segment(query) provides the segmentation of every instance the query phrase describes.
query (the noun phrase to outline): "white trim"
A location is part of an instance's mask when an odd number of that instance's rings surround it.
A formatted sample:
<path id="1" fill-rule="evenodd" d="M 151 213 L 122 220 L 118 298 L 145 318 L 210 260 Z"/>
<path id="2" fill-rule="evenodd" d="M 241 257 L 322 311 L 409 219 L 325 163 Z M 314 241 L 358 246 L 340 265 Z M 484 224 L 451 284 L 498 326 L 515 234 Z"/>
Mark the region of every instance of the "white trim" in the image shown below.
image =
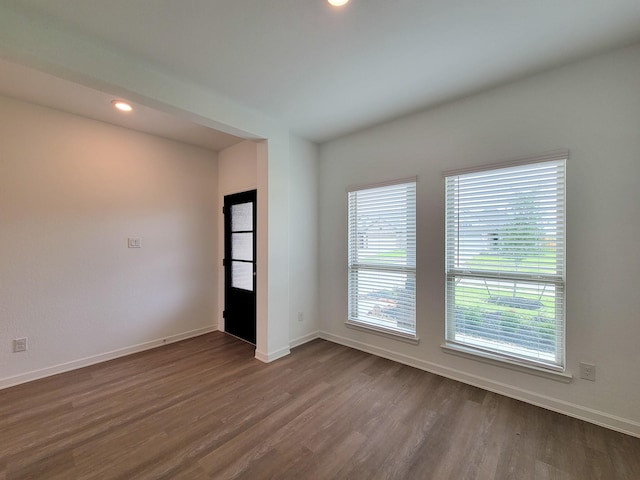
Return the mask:
<path id="1" fill-rule="evenodd" d="M 408 183 L 417 183 L 418 176 L 409 177 L 398 179 L 367 184 L 349 185 L 347 188 L 347 193 L 352 192 L 368 189 L 383 187 L 387 186 L 398 185 Z"/>
<path id="2" fill-rule="evenodd" d="M 419 338 L 414 334 L 406 333 L 382 327 L 378 327 L 374 325 L 360 322 L 350 319 L 345 322 L 345 325 L 349 328 L 375 334 L 396 340 L 404 341 L 404 342 L 416 345 L 419 343 Z"/>
<path id="3" fill-rule="evenodd" d="M 268 354 L 261 352 L 256 349 L 255 354 L 255 358 L 265 363 L 269 363 L 279 359 L 286 356 L 290 354 L 290 348 L 287 346 Z"/>
<path id="4" fill-rule="evenodd" d="M 6 388 L 85 367 L 155 348 L 187 339 L 203 335 L 217 330 L 217 326 L 210 326 L 150 341 L 100 354 L 71 361 L 37 370 L 1 379 L 0 380 L 0 389 Z"/>
<path id="5" fill-rule="evenodd" d="M 297 347 L 314 340 L 318 338 L 320 334 L 319 330 L 314 332 L 310 333 L 295 339 L 290 340 L 290 346 L 289 344 L 290 349 Z"/>
<path id="6" fill-rule="evenodd" d="M 626 434 L 640 438 L 640 423 L 593 409 L 543 395 L 534 392 L 509 385 L 438 364 L 370 345 L 326 332 L 320 331 L 320 338 L 385 358 L 448 378 L 540 407 Z"/>
<path id="7" fill-rule="evenodd" d="M 484 164 L 480 166 L 447 170 L 442 172 L 442 176 L 443 178 L 488 170 L 511 167 L 530 164 L 540 163 L 549 161 L 568 160 L 570 153 L 568 149 L 560 149 L 537 155 L 517 157 L 512 159 L 489 164 Z"/>
<path id="8" fill-rule="evenodd" d="M 564 383 L 571 383 L 573 378 L 573 374 L 543 368 L 535 365 L 522 363 L 517 360 L 511 360 L 502 356 L 451 343 L 447 343 L 440 345 L 443 352 L 471 359 L 492 365 L 499 366 L 505 368 L 546 378 Z"/>

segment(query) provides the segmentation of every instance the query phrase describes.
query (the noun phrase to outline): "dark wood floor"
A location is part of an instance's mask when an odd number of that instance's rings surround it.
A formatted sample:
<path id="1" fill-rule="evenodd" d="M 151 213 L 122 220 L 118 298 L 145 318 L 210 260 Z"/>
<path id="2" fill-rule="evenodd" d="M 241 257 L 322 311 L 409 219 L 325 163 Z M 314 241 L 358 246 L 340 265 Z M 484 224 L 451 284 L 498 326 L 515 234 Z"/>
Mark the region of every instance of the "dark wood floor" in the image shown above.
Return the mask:
<path id="1" fill-rule="evenodd" d="M 298 348 L 290 356 L 268 365 L 253 359 L 251 346 L 217 332 L 190 340 L 20 386 L 0 391 L 0 480 L 23 479 L 281 479 L 640 479 L 640 440 L 367 354 L 318 339 Z"/>

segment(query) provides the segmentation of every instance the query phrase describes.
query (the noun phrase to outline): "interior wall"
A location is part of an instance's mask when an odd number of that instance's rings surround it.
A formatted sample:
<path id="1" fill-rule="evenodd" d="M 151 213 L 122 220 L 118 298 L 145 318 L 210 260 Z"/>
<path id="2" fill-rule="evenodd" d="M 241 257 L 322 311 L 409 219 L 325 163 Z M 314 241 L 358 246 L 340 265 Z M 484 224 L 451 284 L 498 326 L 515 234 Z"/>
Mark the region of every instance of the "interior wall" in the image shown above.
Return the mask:
<path id="1" fill-rule="evenodd" d="M 224 309 L 225 299 L 224 269 L 222 265 L 224 257 L 224 217 L 222 210 L 224 203 L 224 196 L 236 193 L 257 189 L 257 143 L 249 139 L 218 152 L 218 202 L 217 215 L 218 233 L 217 264 L 220 268 L 218 270 L 218 307 L 216 316 L 219 330 L 224 331 L 224 319 L 222 315 Z"/>
<path id="2" fill-rule="evenodd" d="M 288 276 L 291 283 L 281 286 L 289 290 L 287 344 L 291 346 L 296 346 L 317 336 L 319 328 L 317 313 L 318 275 L 317 247 L 318 243 L 318 190 L 317 186 L 318 170 L 318 146 L 295 135 L 289 134 L 289 161 L 286 175 L 281 175 L 280 182 L 287 181 L 289 190 L 288 213 L 290 227 L 288 231 L 289 269 Z M 258 184 L 259 150 L 265 145 L 250 139 L 219 152 L 218 161 L 219 167 L 218 188 L 219 192 L 218 243 L 218 265 L 222 265 L 224 254 L 224 218 L 221 213 L 225 195 L 256 189 Z M 224 308 L 224 272 L 221 268 L 218 277 L 218 323 L 220 330 L 224 330 L 224 321 L 222 315 Z M 271 361 L 289 352 L 286 348 L 280 348 L 275 351 L 274 357 L 257 355 L 263 360 Z M 268 197 L 265 195 L 259 196 L 259 201 Z M 283 270 L 276 265 L 275 271 Z M 303 313 L 301 322 L 298 313 Z M 273 281 L 268 287 L 275 287 Z M 262 337 L 268 333 L 264 330 Z M 258 296 L 264 292 L 258 291 Z"/>
<path id="3" fill-rule="evenodd" d="M 225 195 L 251 190 L 257 188 L 257 145 L 256 141 L 246 140 L 242 142 L 225 149 L 218 152 L 218 184 L 219 198 L 223 199 Z"/>
<path id="4" fill-rule="evenodd" d="M 289 184 L 290 200 L 289 204 L 290 220 L 289 239 L 290 261 L 290 309 L 289 313 L 290 331 L 290 346 L 296 346 L 317 336 L 319 329 L 317 313 L 318 291 L 318 147 L 313 143 L 291 135 L 290 142 L 290 173 Z"/>
<path id="5" fill-rule="evenodd" d="M 325 337 L 457 379 L 640 436 L 640 377 L 637 373 L 640 362 L 640 321 L 640 255 L 637 244 L 640 237 L 640 96 L 637 89 L 640 76 L 640 44 L 548 72 L 434 109 L 407 117 L 324 144 L 320 150 L 320 316 Z M 440 349 L 445 333 L 444 262 L 444 186 L 442 171 L 475 166 L 566 148 L 570 150 L 567 172 L 567 371 L 575 376 L 569 384 L 449 354 Z M 418 175 L 417 332 L 421 343 L 413 345 L 344 327 L 347 314 L 347 223 L 346 190 L 349 185 L 380 181 Z M 594 362 L 597 367 L 596 382 L 578 379 L 580 361 Z"/>
<path id="6" fill-rule="evenodd" d="M 258 179 L 258 225 L 257 318 L 258 316 L 256 358 L 264 362 L 270 362 L 290 354 L 289 318 L 290 304 L 289 289 L 290 285 L 289 274 L 289 218 L 290 134 L 288 129 L 274 127 L 265 140 L 258 143 L 257 175 Z"/>
<path id="7" fill-rule="evenodd" d="M 0 3 L 0 31 L 2 35 L 0 54 L 23 65 L 42 70 L 89 87 L 110 93 L 167 113 L 176 113 L 199 124 L 244 138 L 258 139 L 258 249 L 257 294 L 258 341 L 256 357 L 264 361 L 271 361 L 289 353 L 289 191 L 289 154 L 290 132 L 288 126 L 275 119 L 208 89 L 188 82 L 173 73 L 155 68 L 151 69 L 134 56 L 79 33 L 70 31 L 36 16 L 21 15 Z"/>
<path id="8" fill-rule="evenodd" d="M 0 387 L 13 384 L 209 331 L 215 327 L 216 297 L 216 262 L 217 154 L 213 152 L 0 96 L 0 339 Z M 12 338 L 29 337 L 29 351 L 12 354 Z M 141 249 L 127 247 L 127 237 L 140 237 Z"/>

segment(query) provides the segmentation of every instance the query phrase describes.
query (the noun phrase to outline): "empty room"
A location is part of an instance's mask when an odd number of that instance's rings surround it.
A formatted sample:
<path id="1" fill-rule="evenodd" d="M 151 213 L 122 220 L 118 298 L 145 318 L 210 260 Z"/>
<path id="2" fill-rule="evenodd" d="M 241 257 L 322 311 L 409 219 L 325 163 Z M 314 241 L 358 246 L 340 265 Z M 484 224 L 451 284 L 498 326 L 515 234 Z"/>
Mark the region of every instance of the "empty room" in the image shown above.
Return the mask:
<path id="1" fill-rule="evenodd" d="M 0 0 L 0 480 L 151 479 L 640 479 L 640 374 L 640 3 L 635 0 L 446 1 L 442 0 L 148 0 Z"/>

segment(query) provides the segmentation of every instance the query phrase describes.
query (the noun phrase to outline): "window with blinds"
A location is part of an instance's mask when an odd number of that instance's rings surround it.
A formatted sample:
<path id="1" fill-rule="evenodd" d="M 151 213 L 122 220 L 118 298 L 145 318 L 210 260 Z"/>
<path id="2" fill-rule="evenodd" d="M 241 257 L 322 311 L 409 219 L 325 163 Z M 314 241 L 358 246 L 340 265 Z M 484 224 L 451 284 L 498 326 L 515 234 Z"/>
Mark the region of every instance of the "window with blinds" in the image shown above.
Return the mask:
<path id="1" fill-rule="evenodd" d="M 564 371 L 565 318 L 565 165 L 568 154 L 564 152 L 537 158 L 525 163 L 478 171 L 445 173 L 446 191 L 446 336 L 448 344 L 511 361 L 559 371 Z"/>
<path id="2" fill-rule="evenodd" d="M 385 184 L 355 188 L 348 192 L 348 322 L 387 332 L 415 337 L 416 257 L 416 179 L 412 178 Z"/>

